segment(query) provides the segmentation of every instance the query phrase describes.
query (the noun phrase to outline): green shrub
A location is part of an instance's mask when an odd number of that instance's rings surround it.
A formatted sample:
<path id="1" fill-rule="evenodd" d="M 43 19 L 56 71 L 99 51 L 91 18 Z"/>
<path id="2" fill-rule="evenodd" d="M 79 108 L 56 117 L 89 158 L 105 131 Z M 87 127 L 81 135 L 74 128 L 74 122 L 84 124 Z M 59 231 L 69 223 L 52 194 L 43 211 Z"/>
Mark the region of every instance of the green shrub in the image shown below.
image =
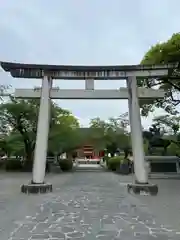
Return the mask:
<path id="1" fill-rule="evenodd" d="M 148 155 L 148 142 L 146 140 L 143 145 L 144 147 L 144 151 L 145 155 Z"/>
<path id="2" fill-rule="evenodd" d="M 32 172 L 33 168 L 33 161 L 24 161 L 22 165 L 22 171 L 25 172 Z M 49 172 L 49 164 L 50 163 L 46 162 L 46 172 Z"/>
<path id="3" fill-rule="evenodd" d="M 173 143 L 170 143 L 172 144 L 168 147 L 167 151 L 169 156 L 170 155 L 173 156 L 177 154 L 178 155 L 180 155 L 180 148 L 177 144 Z"/>
<path id="4" fill-rule="evenodd" d="M 6 171 L 21 171 L 22 169 L 22 164 L 20 160 L 12 159 L 14 160 L 7 160 L 5 164 L 5 167 Z"/>
<path id="5" fill-rule="evenodd" d="M 121 162 L 122 164 L 125 160 L 123 156 L 117 156 L 115 157 L 109 158 L 107 162 L 108 169 L 113 170 L 111 171 L 116 171 L 116 169 L 119 169 Z"/>
<path id="6" fill-rule="evenodd" d="M 59 161 L 59 165 L 62 171 L 68 171 L 72 170 L 73 166 L 73 162 L 72 159 L 62 159 L 60 160 Z"/>
<path id="7" fill-rule="evenodd" d="M 32 172 L 33 165 L 33 161 L 24 161 L 22 167 L 22 171 L 25 172 Z"/>
<path id="8" fill-rule="evenodd" d="M 0 161 L 0 170 L 4 170 L 5 166 L 5 162 L 4 161 Z"/>
<path id="9" fill-rule="evenodd" d="M 111 158 L 107 156 L 104 156 L 103 159 L 104 163 L 105 161 L 107 165 L 109 159 Z"/>

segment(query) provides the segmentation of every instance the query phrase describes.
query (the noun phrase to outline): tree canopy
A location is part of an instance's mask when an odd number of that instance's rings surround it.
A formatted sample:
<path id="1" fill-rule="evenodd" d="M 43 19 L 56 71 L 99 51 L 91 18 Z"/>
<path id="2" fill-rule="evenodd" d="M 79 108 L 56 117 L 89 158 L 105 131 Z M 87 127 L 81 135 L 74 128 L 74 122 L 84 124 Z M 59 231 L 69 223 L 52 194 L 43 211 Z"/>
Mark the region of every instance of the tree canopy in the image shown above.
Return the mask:
<path id="1" fill-rule="evenodd" d="M 0 105 L 0 124 L 1 142 L 1 146 L 7 153 L 7 147 L 9 152 L 24 152 L 27 160 L 32 160 L 34 152 L 36 136 L 37 126 L 38 113 L 39 109 L 39 100 L 17 100 L 12 98 L 7 102 L 2 102 Z M 68 111 L 61 108 L 52 102 L 51 103 L 51 117 L 49 139 L 49 151 L 58 151 L 62 152 L 66 149 L 67 150 L 67 146 L 72 145 L 72 141 L 76 142 L 75 137 L 75 129 L 79 127 L 79 123 L 77 119 Z"/>
<path id="2" fill-rule="evenodd" d="M 126 114 L 125 116 L 121 116 L 117 118 L 109 118 L 109 120 L 108 121 L 104 121 L 99 118 L 95 118 L 91 120 L 90 124 L 90 128 L 91 128 L 93 132 L 92 136 L 94 137 L 94 142 L 96 142 L 96 145 L 100 145 L 102 149 L 103 148 L 106 148 L 109 153 L 114 154 L 117 150 L 118 149 L 122 149 L 128 146 L 130 143 L 129 135 L 126 128 L 128 124 L 127 123 Z"/>
<path id="3" fill-rule="evenodd" d="M 175 116 L 169 115 L 170 114 L 166 114 L 164 115 L 158 116 L 153 119 L 153 123 L 157 126 L 160 127 L 163 132 L 167 134 L 167 133 L 170 134 L 177 135 L 178 131 L 179 133 L 180 127 L 179 123 L 180 121 L 180 117 L 179 115 Z"/>
<path id="4" fill-rule="evenodd" d="M 165 98 L 161 100 L 160 99 L 150 100 L 141 100 L 140 102 L 142 109 L 142 115 L 147 116 L 150 111 L 154 111 L 155 108 L 163 108 L 167 112 L 171 114 L 175 114 L 178 112 L 176 106 L 180 104 L 180 98 L 179 94 L 180 90 L 179 67 L 170 74 L 170 71 L 168 77 L 148 79 L 138 79 L 139 86 L 143 86 L 148 88 L 152 88 L 161 89 L 165 90 Z M 180 62 L 180 33 L 176 33 L 178 34 L 173 34 L 171 38 L 165 42 L 161 43 L 157 43 L 156 45 L 151 47 L 151 48 L 145 55 L 140 64 L 159 64 L 178 63 L 178 67 Z"/>
<path id="5" fill-rule="evenodd" d="M 0 84 L 0 101 L 2 101 L 4 96 L 7 94 L 7 90 L 11 87 L 9 86 L 8 86 Z"/>

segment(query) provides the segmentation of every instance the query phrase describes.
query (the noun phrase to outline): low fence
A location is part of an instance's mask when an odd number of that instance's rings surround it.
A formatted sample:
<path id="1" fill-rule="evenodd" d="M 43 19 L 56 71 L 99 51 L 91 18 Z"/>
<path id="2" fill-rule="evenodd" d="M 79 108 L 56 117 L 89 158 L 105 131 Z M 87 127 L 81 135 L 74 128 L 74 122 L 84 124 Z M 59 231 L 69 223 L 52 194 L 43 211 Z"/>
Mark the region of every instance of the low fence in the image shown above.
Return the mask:
<path id="1" fill-rule="evenodd" d="M 180 158 L 176 156 L 145 156 L 145 162 L 146 160 L 149 164 L 149 172 L 152 173 L 175 173 L 180 174 Z"/>

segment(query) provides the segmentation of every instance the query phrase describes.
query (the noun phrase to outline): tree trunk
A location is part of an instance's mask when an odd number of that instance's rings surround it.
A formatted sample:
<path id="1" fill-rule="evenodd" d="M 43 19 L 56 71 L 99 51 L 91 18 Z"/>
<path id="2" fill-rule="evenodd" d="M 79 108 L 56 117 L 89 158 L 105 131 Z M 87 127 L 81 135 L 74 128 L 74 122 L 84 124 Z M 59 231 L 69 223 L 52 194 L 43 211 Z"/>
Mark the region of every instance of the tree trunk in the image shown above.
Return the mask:
<path id="1" fill-rule="evenodd" d="M 33 161 L 34 148 L 33 150 L 31 144 L 32 143 L 28 143 L 26 144 L 25 145 L 25 150 L 26 158 L 25 156 L 26 161 Z"/>
<path id="2" fill-rule="evenodd" d="M 34 150 L 33 145 L 32 143 L 28 141 L 24 141 L 25 147 L 25 158 L 24 165 L 23 167 L 24 171 L 29 171 L 27 172 L 31 171 L 30 172 L 32 171 L 33 163 Z"/>

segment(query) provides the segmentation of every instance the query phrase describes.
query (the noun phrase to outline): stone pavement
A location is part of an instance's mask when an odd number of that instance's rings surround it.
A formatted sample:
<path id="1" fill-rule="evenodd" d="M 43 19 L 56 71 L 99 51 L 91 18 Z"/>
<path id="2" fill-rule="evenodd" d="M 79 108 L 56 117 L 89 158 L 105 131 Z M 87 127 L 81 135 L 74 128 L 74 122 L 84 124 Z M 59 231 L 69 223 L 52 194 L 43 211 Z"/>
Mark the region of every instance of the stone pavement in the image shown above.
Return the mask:
<path id="1" fill-rule="evenodd" d="M 136 197 L 127 194 L 125 184 L 119 184 L 119 176 L 109 172 L 99 172 L 76 172 L 66 176 L 69 177 L 61 184 L 62 175 L 59 175 L 59 187 L 58 184 L 58 177 L 56 177 L 54 187 L 54 192 L 51 194 L 36 196 L 28 196 L 21 194 L 18 198 L 22 206 L 21 210 L 21 214 L 14 214 L 11 223 L 9 222 L 9 235 L 6 239 L 3 234 L 4 229 L 0 235 L 0 239 L 7 240 L 36 240 L 45 239 L 53 240 L 64 239 L 109 240 L 113 239 L 134 240 L 180 240 L 180 233 L 173 229 L 158 222 L 156 218 L 142 201 Z M 21 198 L 25 201 L 23 205 Z M 5 216 L 0 215 L 0 219 Z"/>

